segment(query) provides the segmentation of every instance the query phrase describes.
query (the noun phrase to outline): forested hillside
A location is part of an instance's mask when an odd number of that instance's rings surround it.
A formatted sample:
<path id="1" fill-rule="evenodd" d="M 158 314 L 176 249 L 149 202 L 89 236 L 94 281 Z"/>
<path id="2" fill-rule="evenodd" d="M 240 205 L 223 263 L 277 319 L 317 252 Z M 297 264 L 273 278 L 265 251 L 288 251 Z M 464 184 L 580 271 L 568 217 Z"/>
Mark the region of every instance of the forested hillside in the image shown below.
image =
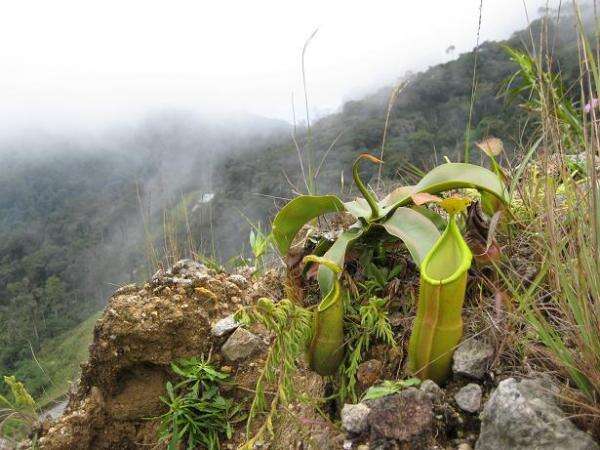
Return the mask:
<path id="1" fill-rule="evenodd" d="M 156 243 L 157 253 L 162 252 L 160 243 L 163 232 L 163 212 L 179 201 L 191 186 L 197 195 L 212 190 L 211 168 L 220 152 L 244 145 L 250 135 L 257 141 L 279 134 L 286 126 L 280 122 L 251 118 L 240 119 L 235 131 L 221 125 L 207 125 L 203 120 L 184 112 L 172 112 L 158 115 L 131 129 L 112 130 L 104 135 L 67 137 L 43 135 L 5 141 L 0 146 L 3 163 L 0 172 L 0 374 L 13 373 L 28 383 L 34 393 L 38 395 L 49 380 L 32 357 L 46 341 L 74 327 L 102 307 L 110 294 L 121 284 L 146 278 L 157 262 L 149 255 L 147 242 Z"/>
<path id="2" fill-rule="evenodd" d="M 102 306 L 117 284 L 144 279 L 164 255 L 165 226 L 171 221 L 184 255 L 189 249 L 189 234 L 197 249 L 223 262 L 247 249 L 248 219 L 265 225 L 281 199 L 289 198 L 294 190 L 306 191 L 300 168 L 297 149 L 288 126 L 277 121 L 259 120 L 207 126 L 202 120 L 188 114 L 167 114 L 155 118 L 141 125 L 87 141 L 41 137 L 16 144 L 12 140 L 2 144 L 0 178 L 0 373 L 15 373 L 39 395 L 47 381 L 31 356 L 46 340 L 75 326 Z M 531 31 L 524 30 L 505 42 L 485 42 L 473 53 L 464 54 L 452 61 L 409 76 L 407 85 L 390 108 L 384 157 L 384 176 L 389 180 L 399 179 L 407 162 L 424 169 L 445 156 L 454 161 L 462 159 L 468 134 L 469 150 L 475 141 L 490 135 L 502 138 L 510 154 L 517 146 L 514 136 L 528 137 L 528 127 L 536 126 L 516 104 L 504 101 L 505 82 L 516 69 L 502 46 L 521 47 Z M 348 196 L 349 169 L 358 152 L 380 153 L 392 87 L 387 87 L 362 100 L 347 102 L 339 112 L 314 122 L 309 134 L 304 124 L 299 124 L 295 136 L 307 167 L 310 153 L 314 170 L 318 168 L 318 192 L 339 191 Z M 577 49 L 572 19 L 563 18 L 563 28 L 550 33 L 562 62 L 567 81 L 576 75 Z M 476 90 L 468 133 L 474 60 L 477 59 Z M 542 25 L 538 20 L 531 30 L 534 35 Z"/>
<path id="3" fill-rule="evenodd" d="M 446 157 L 453 161 L 463 161 L 466 146 L 472 158 L 482 159 L 473 144 L 489 135 L 503 139 L 508 157 L 523 143 L 527 143 L 536 124 L 519 104 L 520 99 L 507 91 L 509 82 L 517 67 L 510 59 L 505 47 L 522 48 L 547 25 L 548 41 L 553 43 L 555 54 L 562 67 L 557 67 L 568 85 L 573 85 L 578 75 L 575 17 L 564 14 L 559 29 L 550 23 L 545 24 L 540 20 L 533 22 L 530 28 L 516 33 L 505 42 L 485 42 L 473 53 L 462 54 L 456 60 L 435 66 L 422 73 L 414 74 L 401 82 L 408 82 L 390 108 L 384 151 L 383 175 L 393 183 L 405 176 L 410 163 L 423 171 Z M 224 251 L 218 255 L 224 258 L 231 256 L 229 252 L 239 240 L 240 210 L 254 220 L 263 222 L 296 191 L 306 192 L 296 146 L 290 138 L 283 141 L 229 156 L 216 169 L 217 196 L 214 203 L 214 222 L 219 224 L 214 238 Z M 351 166 L 358 153 L 367 151 L 380 156 L 389 102 L 394 87 L 389 86 L 361 100 L 347 102 L 339 113 L 328 116 L 315 123 L 309 136 L 304 129 L 296 139 L 304 157 L 303 167 L 306 175 L 310 152 L 314 150 L 313 165 L 319 168 L 315 189 L 320 193 L 339 192 L 351 198 Z M 476 62 L 476 86 L 469 131 L 467 132 L 475 58 Z M 377 169 L 371 165 L 363 176 L 375 175 Z M 206 226 L 199 231 L 207 234 Z"/>

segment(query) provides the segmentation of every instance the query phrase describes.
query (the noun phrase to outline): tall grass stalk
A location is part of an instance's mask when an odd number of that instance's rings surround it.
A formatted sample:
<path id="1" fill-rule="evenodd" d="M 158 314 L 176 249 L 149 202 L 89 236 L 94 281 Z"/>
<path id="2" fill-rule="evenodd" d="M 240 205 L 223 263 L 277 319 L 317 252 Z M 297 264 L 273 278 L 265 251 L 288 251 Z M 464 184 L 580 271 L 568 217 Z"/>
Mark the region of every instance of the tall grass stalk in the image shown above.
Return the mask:
<path id="1" fill-rule="evenodd" d="M 512 283 L 511 288 L 535 341 L 543 345 L 530 346 L 544 367 L 558 374 L 566 383 L 566 397 L 581 414 L 597 426 L 600 422 L 600 232 L 598 225 L 600 209 L 600 186 L 598 182 L 598 158 L 600 147 L 597 112 L 593 107 L 588 117 L 583 107 L 600 93 L 600 82 L 598 62 L 587 39 L 581 19 L 579 25 L 580 95 L 565 91 L 560 74 L 552 73 L 552 57 L 545 46 L 534 53 L 522 54 L 519 61 L 521 82 L 527 85 L 528 103 L 539 122 L 539 137 L 535 142 L 533 162 L 519 168 L 518 188 L 513 190 L 513 206 L 521 237 L 538 261 L 538 274 L 533 283 Z M 576 157 L 585 161 L 583 174 L 574 169 L 573 162 Z M 578 14 L 575 1 L 573 5 Z"/>

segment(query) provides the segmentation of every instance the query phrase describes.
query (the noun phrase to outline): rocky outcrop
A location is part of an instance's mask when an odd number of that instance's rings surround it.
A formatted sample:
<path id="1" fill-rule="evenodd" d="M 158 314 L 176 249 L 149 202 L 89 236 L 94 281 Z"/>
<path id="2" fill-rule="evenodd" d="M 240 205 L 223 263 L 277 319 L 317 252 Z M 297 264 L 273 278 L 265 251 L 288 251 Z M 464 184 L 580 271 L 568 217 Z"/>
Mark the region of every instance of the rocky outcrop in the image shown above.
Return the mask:
<path id="1" fill-rule="evenodd" d="M 65 414 L 43 431 L 39 441 L 40 448 L 51 450 L 130 449 L 156 445 L 157 417 L 165 410 L 160 398 L 165 392 L 165 381 L 175 379 L 169 364 L 180 358 L 211 354 L 213 364 L 227 365 L 239 385 L 250 390 L 255 382 L 258 368 L 238 370 L 235 361 L 225 361 L 219 351 L 227 338 L 226 333 L 217 336 L 211 335 L 211 324 L 226 316 L 242 305 L 253 301 L 268 290 L 264 285 L 257 285 L 241 275 L 232 276 L 211 271 L 198 262 L 183 259 L 170 270 L 157 272 L 151 281 L 141 286 L 129 285 L 117 290 L 109 301 L 104 313 L 95 326 L 89 361 L 83 367 L 78 390 L 71 398 Z M 255 348 L 247 357 L 260 358 L 260 348 Z M 239 390 L 231 395 L 248 396 L 247 392 Z M 235 352 L 240 350 L 230 344 L 230 351 Z"/>
<path id="2" fill-rule="evenodd" d="M 491 450 L 502 449 L 523 450 L 527 449 L 550 450 L 599 450 L 599 446 L 595 444 L 590 436 L 576 428 L 565 416 L 556 404 L 554 395 L 547 382 L 543 384 L 534 380 L 523 380 L 519 382 L 513 378 L 508 378 L 500 383 L 487 402 L 481 415 L 481 433 L 476 445 L 476 450 Z"/>
<path id="3" fill-rule="evenodd" d="M 96 325 L 89 360 L 83 367 L 81 379 L 62 417 L 55 422 L 47 421 L 42 425 L 38 445 L 43 450 L 68 450 L 164 448 L 157 440 L 158 418 L 166 409 L 160 398 L 165 394 L 165 383 L 177 380 L 169 365 L 177 359 L 210 354 L 212 363 L 231 376 L 233 383 L 224 393 L 248 410 L 257 379 L 264 365 L 266 350 L 273 337 L 259 326 L 246 327 L 234 320 L 233 314 L 239 307 L 256 303 L 259 297 L 283 298 L 283 281 L 272 271 L 256 281 L 243 274 L 217 273 L 194 261 L 183 260 L 169 270 L 157 272 L 145 285 L 127 285 L 116 291 Z M 327 450 L 354 449 L 471 448 L 477 440 L 476 449 L 555 449 L 598 450 L 589 435 L 580 431 L 563 415 L 550 392 L 537 382 L 509 379 L 501 382 L 494 392 L 488 368 L 493 349 L 486 344 L 466 340 L 454 358 L 456 376 L 442 387 L 429 380 L 422 382 L 419 388 L 409 387 L 387 396 L 346 405 L 339 411 L 327 400 L 336 387 L 301 366 L 294 376 L 294 387 L 300 398 L 282 404 L 273 422 L 274 434 L 262 437 L 261 448 L 281 449 L 296 448 Z M 357 371 L 358 394 L 381 380 L 389 370 L 386 347 L 375 352 L 375 346 Z M 233 449 L 246 440 L 245 422 L 235 423 L 232 439 L 222 443 L 223 449 Z M 272 384 L 265 389 L 268 398 L 275 390 Z M 481 401 L 490 397 L 480 414 Z M 260 420 L 254 420 L 253 431 L 261 425 Z M 468 381 L 474 378 L 483 378 L 476 384 Z"/>

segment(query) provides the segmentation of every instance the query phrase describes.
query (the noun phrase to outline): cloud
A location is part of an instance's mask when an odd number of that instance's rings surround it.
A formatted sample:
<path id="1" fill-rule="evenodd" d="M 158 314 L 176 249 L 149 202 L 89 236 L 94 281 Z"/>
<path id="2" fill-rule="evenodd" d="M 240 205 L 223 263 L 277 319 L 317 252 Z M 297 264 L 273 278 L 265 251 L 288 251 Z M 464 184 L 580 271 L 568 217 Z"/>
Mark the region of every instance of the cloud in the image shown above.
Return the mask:
<path id="1" fill-rule="evenodd" d="M 311 106 L 317 111 L 336 109 L 346 97 L 390 82 L 408 70 L 420 70 L 469 50 L 474 46 L 478 19 L 479 0 L 402 2 L 394 1 L 370 2 L 348 0 L 285 2 L 276 0 L 203 2 L 199 1 L 118 1 L 88 2 L 60 0 L 45 2 L 24 1 L 5 4 L 0 21 L 0 59 L 4 68 L 0 72 L 0 127 L 42 126 L 48 128 L 117 122 L 165 107 L 189 108 L 204 112 L 247 112 L 291 120 L 291 94 L 295 92 L 297 110 L 303 105 L 300 65 L 300 52 L 305 39 L 318 26 L 319 31 L 307 54 L 306 62 Z M 522 0 L 484 1 L 481 39 L 503 39 L 527 24 Z M 527 5 L 531 17 L 546 0 L 528 0 Z M 455 53 L 446 54 L 446 48 L 455 45 Z"/>

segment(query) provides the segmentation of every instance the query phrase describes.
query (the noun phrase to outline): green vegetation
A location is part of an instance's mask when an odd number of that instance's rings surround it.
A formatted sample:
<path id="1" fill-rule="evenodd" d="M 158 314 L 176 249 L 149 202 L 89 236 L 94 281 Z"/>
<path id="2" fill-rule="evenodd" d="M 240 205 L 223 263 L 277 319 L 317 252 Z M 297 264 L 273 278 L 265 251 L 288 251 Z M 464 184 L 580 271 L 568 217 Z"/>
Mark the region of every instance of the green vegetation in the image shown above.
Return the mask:
<path id="1" fill-rule="evenodd" d="M 66 394 L 71 382 L 77 378 L 80 370 L 80 365 L 88 358 L 88 348 L 92 341 L 94 324 L 99 317 L 99 313 L 91 316 L 73 329 L 59 335 L 44 342 L 38 351 L 22 362 L 19 368 L 14 374 L 19 380 L 27 380 L 28 389 L 37 400 L 38 404 L 43 408 Z"/>
<path id="2" fill-rule="evenodd" d="M 275 336 L 267 355 L 263 369 L 256 384 L 254 397 L 248 417 L 247 426 L 247 441 L 244 447 L 249 450 L 254 448 L 254 444 L 266 433 L 272 433 L 273 427 L 273 418 L 281 404 L 287 404 L 295 398 L 293 378 L 297 370 L 298 359 L 305 351 L 306 343 L 310 336 L 311 318 L 310 312 L 285 298 L 277 303 L 265 298 L 260 298 L 256 304 L 251 307 L 239 310 L 236 314 L 236 320 L 248 325 L 254 323 L 260 324 Z M 260 414 L 267 412 L 260 428 L 250 437 L 251 427 L 255 418 Z M 266 387 L 275 385 L 274 394 L 268 407 L 265 395 Z"/>
<path id="3" fill-rule="evenodd" d="M 128 279 L 139 265 L 141 254 L 130 251 L 131 238 L 128 234 L 128 219 L 136 210 L 135 184 L 126 178 L 125 161 L 112 161 L 104 156 L 84 154 L 60 155 L 54 159 L 50 157 L 5 156 L 0 179 L 0 374 L 16 374 L 26 385 L 36 399 L 52 384 L 32 360 L 32 353 L 37 354 L 51 341 L 55 347 L 58 337 L 67 333 L 101 308 L 116 284 Z M 56 359 L 54 364 L 78 364 L 80 360 Z M 56 379 L 57 384 L 67 382 Z M 114 165 L 123 165 L 120 170 Z"/>
<path id="4" fill-rule="evenodd" d="M 319 270 L 319 286 L 324 298 L 316 310 L 312 341 L 309 348 L 309 366 L 322 375 L 333 375 L 344 358 L 343 303 L 344 292 L 339 283 L 347 253 L 356 244 L 373 249 L 382 242 L 402 240 L 417 265 L 425 260 L 429 262 L 422 274 L 422 293 L 416 330 L 413 336 L 413 370 L 418 372 L 431 365 L 431 375 L 427 369 L 423 375 L 430 375 L 441 382 L 449 369 L 452 353 L 462 334 L 461 310 L 471 254 L 463 240 L 455 222 L 455 211 L 450 216 L 450 222 L 442 237 L 435 224 L 445 220 L 434 211 L 425 208 L 414 209 L 404 206 L 416 203 L 420 206 L 435 197 L 431 194 L 463 188 L 474 188 L 493 195 L 501 201 L 506 202 L 506 190 L 499 176 L 482 167 L 463 163 L 449 163 L 438 166 L 427 174 L 414 186 L 401 186 L 379 202 L 359 178 L 358 163 L 362 159 L 381 162 L 370 155 L 363 154 L 355 162 L 353 168 L 354 181 L 364 197 L 344 204 L 337 196 L 298 196 L 281 209 L 273 221 L 273 237 L 283 255 L 287 253 L 301 227 L 311 220 L 327 213 L 345 211 L 355 217 L 358 225 L 343 231 L 321 258 L 305 258 L 305 262 L 317 262 L 321 264 Z M 459 257 L 457 263 L 444 268 L 455 268 L 457 273 L 437 277 L 439 271 L 431 268 L 452 263 L 455 256 Z M 435 331 L 437 326 L 454 328 L 447 336 Z M 446 285 L 440 290 L 450 297 L 435 299 L 441 284 Z M 464 251 L 459 255 L 455 255 L 457 246 Z M 453 204 L 461 200 L 448 200 Z"/>
<path id="5" fill-rule="evenodd" d="M 435 215 L 438 205 L 415 205 L 414 195 L 474 185 L 429 183 L 441 173 L 450 181 L 467 166 L 439 161 L 461 161 L 464 148 L 495 135 L 505 143 L 504 151 L 482 160 L 492 171 L 471 165 L 469 169 L 499 178 L 509 185 L 508 194 L 498 185 L 481 193 L 482 207 L 489 217 L 499 205 L 496 198 L 510 198 L 511 215 L 499 224 L 506 249 L 524 248 L 538 275 L 533 282 L 517 274 L 522 269 L 498 252 L 494 260 L 497 292 L 509 292 L 504 319 L 493 323 L 495 329 L 519 335 L 521 356 L 542 347 L 534 359 L 561 376 L 584 414 L 599 416 L 600 379 L 599 282 L 598 180 L 596 170 L 598 154 L 597 109 L 584 110 L 599 97 L 597 59 L 577 25 L 577 16 L 562 12 L 561 26 L 540 20 L 503 42 L 487 42 L 478 47 L 477 83 L 470 115 L 474 54 L 470 52 L 419 74 L 407 75 L 401 94 L 390 99 L 393 88 L 386 88 L 366 98 L 346 103 L 340 111 L 295 131 L 294 140 L 311 151 L 310 192 L 330 192 L 338 195 L 293 197 L 303 190 L 295 142 L 281 132 L 220 148 L 222 155 L 207 167 L 205 155 L 198 157 L 191 149 L 213 147 L 204 129 L 194 134 L 176 119 L 164 126 L 155 123 L 114 144 L 126 152 L 68 151 L 64 142 L 47 157 L 35 159 L 17 153 L 7 157 L 0 179 L 0 374 L 14 373 L 43 404 L 61 394 L 87 349 L 83 336 L 89 337 L 93 319 L 73 329 L 101 307 L 117 284 L 145 278 L 153 266 L 198 253 L 210 254 L 213 267 L 240 254 L 254 223 L 268 223 L 276 209 L 287 203 L 274 223 L 275 242 L 264 232 L 254 229 L 249 249 L 261 269 L 269 243 L 274 242 L 286 254 L 299 228 L 326 212 L 349 211 L 357 217 L 360 225 L 346 231 L 334 244 L 327 238 L 318 242 L 314 252 L 344 270 L 337 273 L 321 264 L 318 275 L 324 306 L 343 306 L 344 354 L 333 380 L 338 400 L 357 399 L 356 376 L 358 366 L 377 343 L 400 348 L 389 321 L 390 290 L 414 268 L 402 258 L 404 249 L 389 249 L 402 238 L 417 265 L 436 243 L 447 221 Z M 290 301 L 268 305 L 264 299 L 247 316 L 248 321 L 264 324 L 275 336 L 251 411 L 249 423 L 264 413 L 263 433 L 269 429 L 277 407 L 294 397 L 292 378 L 306 345 L 318 348 L 319 333 L 311 334 L 311 320 L 330 321 Z M 415 190 L 398 189 L 380 202 L 369 188 L 376 186 L 416 184 Z M 384 154 L 385 165 L 352 165 L 358 153 Z M 408 219 L 415 219 L 428 232 L 406 236 Z M 403 314 L 414 314 L 415 299 L 404 292 Z M 346 182 L 352 175 L 364 199 L 350 202 L 357 189 Z M 270 403 L 264 395 L 270 385 L 278 387 Z M 418 182 L 414 174 L 434 168 Z M 548 48 L 535 48 L 538 42 L 552 42 Z M 343 273 L 356 277 L 356 287 Z M 472 126 L 464 136 L 469 116 Z M 204 192 L 215 196 L 205 202 Z M 336 311 L 335 328 L 341 323 Z"/>
<path id="6" fill-rule="evenodd" d="M 385 381 L 379 385 L 373 386 L 368 389 L 365 393 L 361 399 L 361 401 L 377 399 L 383 397 L 397 393 L 403 389 L 410 387 L 417 386 L 421 383 L 421 380 L 417 378 L 410 378 L 406 380 L 398 380 L 394 381 L 388 380 Z"/>
<path id="7" fill-rule="evenodd" d="M 4 396 L 0 395 L 0 437 L 8 439 L 12 442 L 18 442 L 29 434 L 39 419 L 39 411 L 38 406 L 27 390 L 24 385 L 13 376 L 4 376 L 4 383 L 8 386 L 9 396 Z"/>
<path id="8" fill-rule="evenodd" d="M 311 332 L 312 336 L 307 351 L 307 359 L 310 368 L 321 375 L 330 375 L 335 374 L 344 357 L 344 300 L 347 295 L 338 278 L 343 269 L 330 260 L 312 255 L 303 258 L 305 263 L 311 262 L 325 266 L 335 274 L 333 285 L 331 289 L 324 297 L 314 312 L 313 326 Z"/>
<path id="9" fill-rule="evenodd" d="M 531 263 L 537 267 L 537 276 L 531 284 L 513 276 L 514 268 L 509 263 L 502 268 L 503 280 L 516 300 L 520 313 L 529 327 L 528 341 L 541 345 L 538 352 L 532 352 L 543 368 L 558 374 L 565 382 L 565 401 L 597 430 L 600 423 L 600 294 L 598 275 L 600 271 L 600 228 L 598 224 L 600 209 L 600 188 L 598 182 L 598 110 L 594 99 L 599 98 L 600 80 L 596 50 L 592 50 L 583 23 L 579 22 L 577 28 L 579 35 L 579 89 L 567 89 L 569 78 L 562 72 L 553 72 L 553 59 L 543 57 L 545 48 L 538 49 L 539 54 L 512 52 L 519 65 L 521 78 L 514 81 L 514 89 L 524 93 L 527 99 L 522 105 L 533 112 L 537 126 L 533 139 L 543 142 L 545 153 L 538 154 L 528 166 L 518 174 L 518 195 L 515 209 L 515 224 L 533 254 Z M 535 152 L 537 145 L 524 149 L 527 155 Z"/>
<path id="10" fill-rule="evenodd" d="M 170 409 L 161 416 L 161 426 L 159 432 L 160 442 L 167 443 L 168 450 L 175 450 L 184 446 L 187 450 L 192 450 L 202 446 L 209 450 L 220 450 L 220 439 L 224 437 L 230 439 L 233 433 L 232 424 L 239 420 L 240 407 L 232 400 L 221 396 L 221 386 L 228 381 L 228 375 L 217 370 L 211 365 L 209 359 L 199 358 L 191 358 L 178 361 L 171 364 L 172 371 L 183 379 L 175 385 L 168 381 L 166 387 L 168 396 L 160 398 Z"/>
<path id="11" fill-rule="evenodd" d="M 598 178 L 598 109 L 600 94 L 600 68 L 580 23 L 579 33 L 557 36 L 551 23 L 536 22 L 530 28 L 532 51 L 501 49 L 513 63 L 511 73 L 504 72 L 503 91 L 511 101 L 513 116 L 504 123 L 514 125 L 523 118 L 521 132 L 514 132 L 514 148 L 504 148 L 503 141 L 489 136 L 490 122 L 486 133 L 466 133 L 481 139 L 476 145 L 490 158 L 491 172 L 486 170 L 486 178 L 493 177 L 499 189 L 481 189 L 479 199 L 487 232 L 475 236 L 483 242 L 473 242 L 475 223 L 458 216 L 462 206 L 450 211 L 449 222 L 439 220 L 436 207 L 423 209 L 422 204 L 444 202 L 429 195 L 438 191 L 477 187 L 475 183 L 428 183 L 440 167 L 456 167 L 462 174 L 468 166 L 450 162 L 434 169 L 411 188 L 401 187 L 381 202 L 360 177 L 359 160 L 376 158 L 365 154 L 353 163 L 353 180 L 364 198 L 349 203 L 334 195 L 300 195 L 283 206 L 273 222 L 273 238 L 280 252 L 293 262 L 298 252 L 315 253 L 304 260 L 307 266 L 319 263 L 318 280 L 323 299 L 314 310 L 312 334 L 306 337 L 309 366 L 333 382 L 333 398 L 356 400 L 356 373 L 372 342 L 383 343 L 388 350 L 405 346 L 391 328 L 387 310 L 392 300 L 388 294 L 397 276 L 405 270 L 391 250 L 394 239 L 378 233 L 369 236 L 369 227 L 385 223 L 407 204 L 415 203 L 413 211 L 431 221 L 434 230 L 447 227 L 441 238 L 438 232 L 422 256 L 405 237 L 395 233 L 420 268 L 421 282 L 418 305 L 407 303 L 403 308 L 417 312 L 408 346 L 408 366 L 398 367 L 398 372 L 443 382 L 449 372 L 452 352 L 462 337 L 462 306 L 474 247 L 478 266 L 472 273 L 481 293 L 495 297 L 494 318 L 476 318 L 475 330 L 487 325 L 501 336 L 497 359 L 515 357 L 522 366 L 526 358 L 534 370 L 550 370 L 564 381 L 562 398 L 578 415 L 579 423 L 593 431 L 600 422 L 600 323 L 598 266 L 600 259 L 600 196 Z M 332 242 L 314 239 L 319 229 L 316 218 L 336 211 L 350 213 L 357 221 Z M 405 381 L 388 381 L 367 391 L 367 397 L 388 395 L 413 384 L 412 378 Z M 409 164 L 391 164 L 387 159 L 385 167 L 405 176 L 417 171 Z M 527 265 L 535 267 L 535 278 L 526 278 L 519 274 L 524 270 L 521 254 L 526 255 Z M 302 272 L 306 289 L 314 270 L 305 268 Z M 580 64 L 573 66 L 572 51 L 579 45 Z M 552 48 L 536 48 L 541 33 L 540 43 L 552 42 Z M 502 234 L 503 251 L 495 241 L 495 233 Z M 501 202 L 508 205 L 507 214 L 500 215 Z M 310 222 L 308 235 L 296 236 Z M 566 23 L 576 24 L 576 16 L 567 16 Z M 515 348 L 506 348 L 506 342 L 515 342 Z M 339 366 L 336 378 L 332 365 Z M 480 79 L 487 74 L 484 65 Z M 468 246 L 462 234 L 468 235 Z M 346 350 L 341 358 L 340 347 Z"/>
<path id="12" fill-rule="evenodd" d="M 356 386 L 358 368 L 365 355 L 375 343 L 383 343 L 392 349 L 396 348 L 396 344 L 386 308 L 387 300 L 382 298 L 374 297 L 365 297 L 367 300 L 357 306 L 358 299 L 349 305 L 345 321 L 345 327 L 347 335 L 347 351 L 345 359 L 340 367 L 340 383 L 339 396 L 340 402 L 350 398 L 354 403 L 357 399 Z"/>

